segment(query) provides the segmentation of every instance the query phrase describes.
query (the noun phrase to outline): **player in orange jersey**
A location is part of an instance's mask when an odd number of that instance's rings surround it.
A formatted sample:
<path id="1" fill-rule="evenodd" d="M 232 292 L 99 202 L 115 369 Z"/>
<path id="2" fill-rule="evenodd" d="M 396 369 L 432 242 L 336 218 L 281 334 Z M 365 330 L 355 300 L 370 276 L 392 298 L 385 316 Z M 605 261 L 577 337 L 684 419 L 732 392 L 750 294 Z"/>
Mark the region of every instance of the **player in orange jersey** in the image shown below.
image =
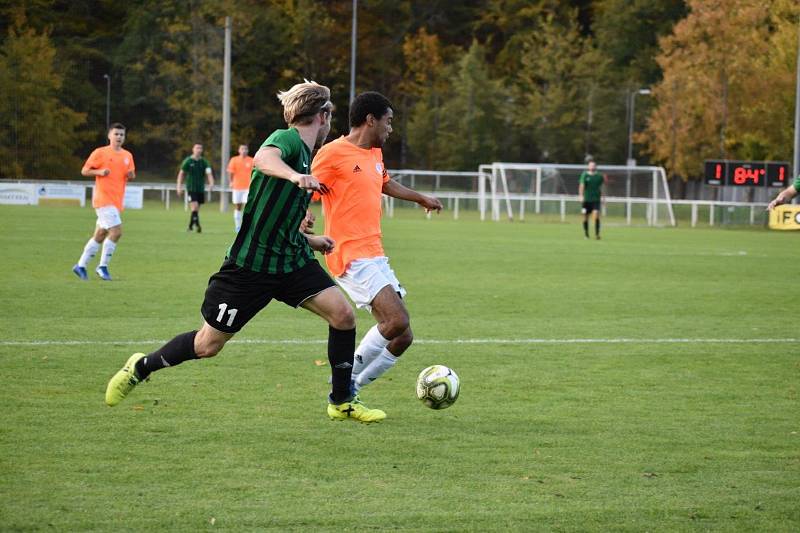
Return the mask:
<path id="1" fill-rule="evenodd" d="M 231 158 L 228 165 L 227 170 L 232 191 L 232 202 L 234 205 L 234 212 L 235 232 L 238 233 L 242 222 L 242 210 L 247 201 L 253 166 L 253 158 L 248 155 L 248 146 L 243 144 L 238 147 L 238 155 Z"/>
<path id="2" fill-rule="evenodd" d="M 411 344 L 413 339 L 408 312 L 402 299 L 406 292 L 390 267 L 382 246 L 380 225 L 382 194 L 417 203 L 428 211 L 440 211 L 443 205 L 437 198 L 419 193 L 391 179 L 383 164 L 382 147 L 392 130 L 393 109 L 387 98 L 377 92 L 366 92 L 357 96 L 350 106 L 350 133 L 320 148 L 312 164 L 312 174 L 330 191 L 321 197 L 325 216 L 325 233 L 336 242 L 336 248 L 324 257 L 331 273 L 357 306 L 369 310 L 378 323 L 366 333 L 356 351 L 352 376 L 355 393 L 393 367 L 397 359 Z"/>
<path id="3" fill-rule="evenodd" d="M 94 234 L 86 244 L 77 264 L 71 270 L 82 280 L 88 280 L 86 268 L 89 260 L 95 256 L 102 245 L 102 254 L 96 272 L 101 279 L 110 281 L 111 277 L 108 271 L 108 265 L 122 233 L 121 213 L 123 209 L 123 201 L 127 181 L 135 179 L 135 166 L 132 154 L 121 147 L 126 137 L 126 127 L 119 123 L 112 123 L 108 131 L 109 145 L 95 149 L 88 158 L 81 171 L 82 175 L 88 177 L 95 176 L 92 204 L 97 214 L 96 228 Z"/>

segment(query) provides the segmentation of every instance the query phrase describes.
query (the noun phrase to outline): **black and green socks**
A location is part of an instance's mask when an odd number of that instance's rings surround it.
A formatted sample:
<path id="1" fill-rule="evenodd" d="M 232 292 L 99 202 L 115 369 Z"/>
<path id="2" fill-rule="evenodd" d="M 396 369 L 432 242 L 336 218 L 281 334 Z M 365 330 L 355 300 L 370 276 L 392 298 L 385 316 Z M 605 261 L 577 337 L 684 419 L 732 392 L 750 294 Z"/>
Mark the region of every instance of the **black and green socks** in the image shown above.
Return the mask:
<path id="1" fill-rule="evenodd" d="M 348 330 L 339 330 L 329 326 L 328 351 L 328 357 L 332 374 L 332 391 L 330 397 L 331 403 L 338 404 L 352 399 L 351 388 L 351 378 L 355 348 L 356 332 L 355 328 Z"/>
<path id="2" fill-rule="evenodd" d="M 194 348 L 194 341 L 197 331 L 195 330 L 177 336 L 158 349 L 136 362 L 135 371 L 137 376 L 140 380 L 144 380 L 153 372 L 163 368 L 177 365 L 187 360 L 198 359 L 197 355 Z"/>
<path id="3" fill-rule="evenodd" d="M 588 220 L 584 220 L 583 223 L 583 229 L 586 237 L 589 237 L 589 229 Z"/>
<path id="4" fill-rule="evenodd" d="M 194 226 L 198 226 L 200 225 L 199 220 L 199 213 L 196 211 L 192 211 L 190 217 L 189 229 L 195 228 L 194 227 Z"/>

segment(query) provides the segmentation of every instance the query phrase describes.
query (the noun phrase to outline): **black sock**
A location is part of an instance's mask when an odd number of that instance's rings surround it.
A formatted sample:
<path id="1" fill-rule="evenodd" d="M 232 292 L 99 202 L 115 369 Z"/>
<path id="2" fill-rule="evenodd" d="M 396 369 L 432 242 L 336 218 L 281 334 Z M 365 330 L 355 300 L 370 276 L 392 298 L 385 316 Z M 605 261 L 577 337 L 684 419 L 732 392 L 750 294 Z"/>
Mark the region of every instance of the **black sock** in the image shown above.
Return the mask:
<path id="1" fill-rule="evenodd" d="M 600 220 L 598 219 L 596 220 L 595 221 L 595 235 L 598 236 L 599 236 L 600 232 Z"/>
<path id="2" fill-rule="evenodd" d="M 356 334 L 355 328 L 350 330 L 339 330 L 329 326 L 328 354 L 332 375 L 332 391 L 330 397 L 331 402 L 337 404 L 347 401 L 351 399 L 351 380 Z"/>
<path id="3" fill-rule="evenodd" d="M 199 211 L 196 211 L 192 214 L 194 214 L 194 219 L 196 226 L 200 227 L 199 216 Z"/>
<path id="4" fill-rule="evenodd" d="M 174 366 L 188 360 L 199 359 L 194 348 L 194 341 L 197 331 L 195 330 L 178 335 L 163 346 L 138 361 L 135 368 L 136 374 L 140 380 L 146 379 L 153 371 L 159 370 L 165 367 Z"/>
<path id="5" fill-rule="evenodd" d="M 584 220 L 583 222 L 583 226 L 584 232 L 587 237 L 589 236 L 588 221 L 589 220 Z"/>
<path id="6" fill-rule="evenodd" d="M 189 228 L 191 229 L 194 227 L 195 223 L 195 213 L 193 210 L 190 215 L 190 217 Z"/>

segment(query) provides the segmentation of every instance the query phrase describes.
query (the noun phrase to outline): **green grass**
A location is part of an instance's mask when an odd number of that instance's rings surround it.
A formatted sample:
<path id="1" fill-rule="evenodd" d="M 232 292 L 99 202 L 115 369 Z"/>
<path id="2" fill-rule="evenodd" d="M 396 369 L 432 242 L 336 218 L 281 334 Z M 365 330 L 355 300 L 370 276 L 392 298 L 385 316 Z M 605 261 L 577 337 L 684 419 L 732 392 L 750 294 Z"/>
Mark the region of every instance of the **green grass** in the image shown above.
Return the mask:
<path id="1" fill-rule="evenodd" d="M 327 370 L 313 362 L 324 358 L 325 323 L 308 313 L 272 303 L 236 337 L 257 342 L 229 344 L 219 357 L 162 371 L 114 410 L 102 404 L 106 382 L 133 351 L 150 351 L 175 334 L 200 326 L 199 308 L 208 277 L 216 270 L 232 237 L 232 218 L 207 205 L 202 213 L 204 234 L 186 234 L 187 214 L 155 204 L 124 214 L 126 231 L 111 265 L 114 283 L 79 282 L 70 271 L 93 227 L 92 209 L 0 206 L 2 259 L 0 370 L 0 530 L 108 531 L 113 530 L 342 531 L 675 530 L 797 531 L 800 527 L 800 354 L 796 343 L 796 306 L 791 289 L 798 258 L 796 235 L 758 230 L 605 228 L 603 241 L 584 241 L 576 217 L 564 225 L 529 217 L 525 223 L 482 223 L 466 212 L 455 222 L 448 213 L 427 221 L 416 211 L 398 210 L 398 217 L 384 221 L 385 244 L 396 272 L 409 291 L 407 300 L 417 341 L 392 371 L 363 392 L 368 403 L 389 412 L 384 424 L 370 426 L 330 422 L 324 414 Z M 445 411 L 426 410 L 413 396 L 418 370 L 435 362 L 450 365 L 462 376 L 462 392 L 457 404 Z M 491 339 L 636 339 L 640 342 L 498 343 Z M 714 342 L 653 342 L 660 339 L 718 339 Z M 359 333 L 370 326 L 369 317 L 359 312 Z M 305 345 L 266 342 L 304 338 Z M 457 339 L 485 339 L 484 343 L 456 343 Z"/>

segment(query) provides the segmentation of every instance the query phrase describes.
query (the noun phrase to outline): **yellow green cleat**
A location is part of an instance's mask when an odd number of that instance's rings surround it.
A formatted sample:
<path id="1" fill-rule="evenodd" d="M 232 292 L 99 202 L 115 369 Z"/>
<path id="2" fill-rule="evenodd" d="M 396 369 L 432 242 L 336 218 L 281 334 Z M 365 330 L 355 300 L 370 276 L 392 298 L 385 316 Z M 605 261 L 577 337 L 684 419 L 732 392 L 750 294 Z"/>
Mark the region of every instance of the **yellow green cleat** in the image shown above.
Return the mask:
<path id="1" fill-rule="evenodd" d="M 346 420 L 352 420 L 364 423 L 369 423 L 378 422 L 386 418 L 386 413 L 378 409 L 371 409 L 364 405 L 356 396 L 353 400 L 339 404 L 333 404 L 329 403 L 327 409 L 328 416 L 333 420 L 339 421 Z"/>
<path id="2" fill-rule="evenodd" d="M 105 401 L 108 406 L 114 406 L 121 402 L 140 381 L 135 372 L 135 364 L 141 359 L 145 357 L 145 353 L 134 353 L 126 362 L 122 369 L 117 372 L 111 379 L 108 384 L 105 396 Z"/>

